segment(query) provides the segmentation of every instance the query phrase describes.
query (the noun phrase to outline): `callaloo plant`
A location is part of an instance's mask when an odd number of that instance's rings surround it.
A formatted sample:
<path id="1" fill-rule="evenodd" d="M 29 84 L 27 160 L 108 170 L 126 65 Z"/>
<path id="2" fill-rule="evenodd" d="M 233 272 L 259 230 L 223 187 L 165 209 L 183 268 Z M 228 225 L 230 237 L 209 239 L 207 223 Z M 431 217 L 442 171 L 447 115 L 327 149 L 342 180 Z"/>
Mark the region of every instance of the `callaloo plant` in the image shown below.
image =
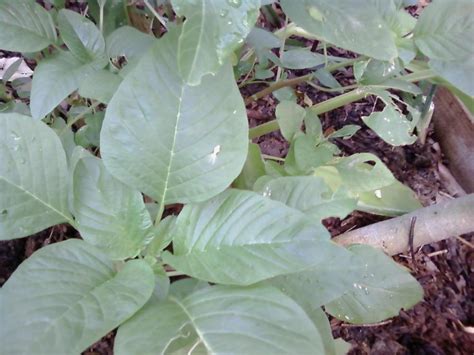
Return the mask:
<path id="1" fill-rule="evenodd" d="M 10 82 L 4 77 L 3 88 L 29 98 L 29 107 L 8 94 L 0 110 L 0 240 L 25 237 L 64 222 L 78 231 L 82 239 L 71 239 L 42 248 L 21 264 L 0 290 L 1 354 L 77 354 L 117 327 L 114 346 L 115 354 L 196 353 L 251 353 L 337 354 L 348 350 L 347 342 L 333 339 L 326 313 L 353 324 L 379 322 L 422 300 L 422 288 L 410 274 L 381 251 L 364 245 L 343 247 L 333 242 L 320 221 L 329 217 L 344 217 L 356 210 L 394 217 L 421 207 L 410 189 L 398 181 L 378 157 L 367 152 L 343 157 L 333 139 L 351 137 L 360 127 L 351 125 L 326 135 L 317 116 L 370 95 L 377 97 L 383 108 L 361 119 L 386 142 L 395 146 L 414 143 L 429 118 L 430 99 L 415 83 L 424 80 L 423 89 L 444 84 L 469 104 L 474 92 L 468 73 L 473 69 L 473 2 L 434 0 L 417 20 L 404 10 L 404 0 L 282 0 L 278 3 L 257 0 L 87 1 L 86 15 L 64 9 L 64 1 L 53 1 L 45 9 L 32 0 L 0 0 L 0 49 L 19 52 L 36 64 L 29 94 L 29 78 Z M 262 81 L 266 88 L 244 99 L 247 104 L 272 93 L 278 101 L 275 120 L 249 130 L 244 101 L 238 88 Z M 248 140 L 279 129 L 291 146 L 285 159 L 264 155 Z M 315 104 L 308 98 L 301 103 L 290 88 L 298 83 L 335 94 L 330 100 Z M 255 25 L 261 11 L 273 22 L 276 8 L 287 20 L 273 33 Z M 333 74 L 353 67 L 353 84 L 343 87 Z M 329 55 L 333 46 L 356 53 L 347 58 Z M 178 215 L 169 214 L 169 205 L 185 205 Z M 304 75 L 288 78 L 290 70 L 305 70 Z"/>

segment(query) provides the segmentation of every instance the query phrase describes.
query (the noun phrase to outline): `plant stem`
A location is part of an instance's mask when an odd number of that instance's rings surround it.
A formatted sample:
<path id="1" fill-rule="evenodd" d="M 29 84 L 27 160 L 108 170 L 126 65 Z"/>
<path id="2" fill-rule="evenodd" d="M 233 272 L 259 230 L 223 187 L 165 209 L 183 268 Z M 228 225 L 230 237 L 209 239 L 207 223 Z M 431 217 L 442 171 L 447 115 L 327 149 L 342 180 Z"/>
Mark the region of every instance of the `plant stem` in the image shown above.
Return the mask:
<path id="1" fill-rule="evenodd" d="M 370 86 L 365 87 L 361 87 L 344 94 L 332 98 L 312 106 L 310 109 L 317 115 L 330 111 L 343 106 L 359 100 L 370 94 Z M 250 129 L 249 132 L 249 138 L 253 139 L 272 132 L 278 130 L 279 126 L 277 120 L 273 120 Z M 436 74 L 431 70 L 425 70 L 419 72 L 413 73 L 399 77 L 402 79 L 409 82 L 416 82 L 422 80 L 430 79 L 436 77 Z"/>
<path id="2" fill-rule="evenodd" d="M 102 5 L 99 10 L 100 10 L 99 15 L 99 25 L 100 31 L 103 35 L 103 30 L 104 14 L 104 6 Z"/>
<path id="3" fill-rule="evenodd" d="M 450 237 L 472 232 L 474 231 L 474 194 L 470 194 L 462 197 L 438 204 L 419 209 L 411 213 L 384 221 L 344 233 L 334 238 L 333 241 L 344 246 L 352 244 L 366 244 L 384 250 L 387 254 L 392 255 L 404 252 L 408 249 L 409 245 L 408 239 L 410 226 L 412 218 L 416 216 L 416 225 L 414 232 L 413 247 L 416 248 L 425 244 L 433 243 Z"/>
<path id="4" fill-rule="evenodd" d="M 144 0 L 144 2 L 146 6 L 152 13 L 163 26 L 166 30 L 167 28 L 167 23 L 165 19 L 160 15 L 148 1 L 149 0 Z"/>
<path id="5" fill-rule="evenodd" d="M 157 215 L 155 219 L 154 225 L 157 226 L 160 222 L 162 218 L 165 208 L 164 201 L 161 202 L 163 203 L 160 203 Z"/>
<path id="6" fill-rule="evenodd" d="M 312 79 L 315 73 L 311 73 L 302 76 L 276 82 L 268 87 L 256 93 L 245 99 L 245 103 L 246 105 L 253 101 L 255 101 L 266 96 L 279 89 L 290 86 L 294 86 Z M 345 61 L 329 65 L 325 68 L 330 72 L 332 72 L 342 67 L 345 67 L 351 65 L 356 62 L 362 60 L 360 57 L 359 58 L 355 58 Z"/>
<path id="7" fill-rule="evenodd" d="M 285 160 L 284 158 L 273 156 L 265 154 L 262 154 L 262 158 L 265 159 L 273 160 L 275 161 L 284 162 Z"/>

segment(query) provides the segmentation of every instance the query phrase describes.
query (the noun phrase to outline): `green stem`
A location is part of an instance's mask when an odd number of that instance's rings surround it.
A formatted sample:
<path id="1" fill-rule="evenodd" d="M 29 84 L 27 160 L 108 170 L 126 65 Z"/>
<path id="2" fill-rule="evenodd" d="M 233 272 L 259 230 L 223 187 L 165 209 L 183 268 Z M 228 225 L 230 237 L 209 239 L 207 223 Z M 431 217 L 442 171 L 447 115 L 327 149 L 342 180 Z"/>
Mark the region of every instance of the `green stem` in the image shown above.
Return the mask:
<path id="1" fill-rule="evenodd" d="M 104 6 L 100 6 L 99 19 L 99 25 L 100 31 L 103 35 L 103 30 L 104 14 Z"/>
<path id="2" fill-rule="evenodd" d="M 276 161 L 283 162 L 285 161 L 285 159 L 280 157 L 273 156 L 265 154 L 262 154 L 262 158 Z"/>
<path id="3" fill-rule="evenodd" d="M 155 220 L 155 226 L 157 226 L 160 222 L 162 218 L 165 208 L 164 201 L 162 201 L 162 202 L 159 206 L 158 212 L 156 217 Z"/>
<path id="4" fill-rule="evenodd" d="M 165 19 L 160 15 L 148 1 L 149 0 L 144 0 L 144 2 L 147 7 L 157 19 L 163 26 L 166 30 L 167 28 L 167 23 Z"/>
<path id="5" fill-rule="evenodd" d="M 246 105 L 250 103 L 266 96 L 270 94 L 275 91 L 285 87 L 295 86 L 301 83 L 308 81 L 312 79 L 315 73 L 311 73 L 302 76 L 276 82 L 268 87 L 260 91 L 245 99 L 245 103 Z M 325 68 L 330 72 L 332 72 L 342 67 L 345 67 L 353 64 L 354 62 L 362 60 L 362 58 L 355 58 L 345 61 L 329 65 Z"/>
<path id="6" fill-rule="evenodd" d="M 370 94 L 370 87 L 361 87 L 344 94 L 337 96 L 312 106 L 310 110 L 318 115 L 325 113 L 359 100 Z M 249 130 L 249 138 L 252 139 L 257 138 L 261 136 L 278 130 L 279 126 L 276 119 L 253 128 Z M 426 70 L 415 73 L 412 73 L 401 77 L 401 79 L 411 82 L 417 82 L 417 81 L 430 79 L 436 77 L 436 74 L 430 70 Z"/>

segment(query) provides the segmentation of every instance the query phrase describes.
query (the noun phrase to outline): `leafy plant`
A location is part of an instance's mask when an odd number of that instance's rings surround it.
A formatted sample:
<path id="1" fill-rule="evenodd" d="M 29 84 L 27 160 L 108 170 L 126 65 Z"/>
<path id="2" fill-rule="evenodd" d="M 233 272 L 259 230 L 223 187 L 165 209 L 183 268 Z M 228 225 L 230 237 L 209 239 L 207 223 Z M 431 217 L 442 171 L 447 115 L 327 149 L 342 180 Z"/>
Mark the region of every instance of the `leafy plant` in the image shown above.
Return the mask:
<path id="1" fill-rule="evenodd" d="M 114 349 L 117 354 L 192 352 L 231 353 L 339 353 L 348 350 L 342 339 L 333 340 L 324 310 L 336 318 L 356 324 L 378 322 L 418 303 L 423 291 L 414 278 L 382 252 L 361 244 L 345 248 L 334 243 L 320 221 L 330 216 L 343 218 L 356 209 L 392 217 L 421 207 L 409 188 L 398 182 L 378 157 L 367 152 L 344 157 L 332 140 L 349 138 L 361 128 L 352 124 L 332 133 L 324 132 L 318 115 L 372 95 L 385 106 L 362 120 L 390 145 L 413 144 L 416 128 L 426 104 L 420 88 L 412 83 L 424 80 L 447 86 L 469 102 L 474 92 L 468 73 L 472 66 L 473 4 L 466 0 L 451 2 L 436 1 L 416 20 L 403 10 L 402 0 L 279 1 L 290 21 L 274 34 L 255 26 L 261 5 L 269 15 L 272 1 L 247 0 L 145 1 L 145 7 L 130 6 L 120 0 L 88 1 L 91 18 L 65 9 L 63 1 L 51 1 L 54 6 L 49 12 L 32 0 L 0 1 L 0 49 L 19 52 L 38 61 L 31 85 L 29 114 L 10 94 L 0 116 L 0 240 L 23 238 L 60 223 L 70 223 L 82 236 L 42 248 L 24 262 L 0 290 L 2 353 L 79 353 L 118 326 Z M 242 86 L 276 75 L 275 83 L 245 100 L 249 103 L 273 92 L 278 101 L 276 119 L 249 130 L 245 107 L 235 79 Z M 248 140 L 279 129 L 291 145 L 286 159 L 262 155 L 258 146 Z M 314 105 L 308 97 L 300 106 L 290 86 L 300 83 L 340 95 Z M 355 83 L 344 88 L 331 73 L 352 65 Z M 332 45 L 360 54 L 350 59 L 327 55 Z M 185 204 L 179 215 L 163 217 L 167 205 Z M 309 69 L 306 75 L 288 79 L 286 69 Z M 309 50 L 303 37 L 320 41 L 316 51 Z M 170 278 L 186 275 L 190 277 L 171 283 Z M 421 96 L 421 108 L 412 97 Z"/>

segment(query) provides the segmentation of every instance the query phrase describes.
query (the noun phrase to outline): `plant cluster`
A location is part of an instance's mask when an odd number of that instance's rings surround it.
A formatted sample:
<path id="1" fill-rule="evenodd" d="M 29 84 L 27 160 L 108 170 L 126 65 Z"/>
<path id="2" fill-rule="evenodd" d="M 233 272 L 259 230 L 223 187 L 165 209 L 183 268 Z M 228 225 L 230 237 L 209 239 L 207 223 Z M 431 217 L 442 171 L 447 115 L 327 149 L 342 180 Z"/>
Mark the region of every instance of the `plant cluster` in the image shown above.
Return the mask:
<path id="1" fill-rule="evenodd" d="M 430 117 L 430 100 L 414 82 L 429 80 L 428 85 L 445 85 L 470 105 L 474 90 L 469 74 L 473 69 L 473 4 L 470 0 L 434 1 L 417 20 L 404 10 L 405 0 L 280 0 L 279 5 L 288 18 L 284 27 L 273 33 L 255 26 L 260 12 L 275 20 L 273 0 L 184 0 L 158 1 L 88 0 L 87 15 L 64 9 L 64 0 L 49 0 L 49 11 L 32 0 L 0 0 L 0 48 L 37 62 L 33 77 L 10 80 L 13 70 L 3 76 L 0 116 L 0 240 L 22 238 L 64 222 L 77 229 L 82 239 L 70 239 L 40 249 L 20 265 L 0 291 L 0 354 L 78 354 L 118 326 L 114 347 L 116 354 L 193 353 L 246 353 L 339 354 L 348 350 L 346 342 L 332 337 L 326 313 L 353 324 L 379 322 L 419 302 L 424 292 L 415 279 L 381 251 L 360 244 L 345 248 L 332 242 L 321 221 L 329 217 L 345 217 L 355 209 L 393 217 L 421 207 L 410 189 L 398 181 L 378 157 L 369 153 L 342 156 L 333 139 L 351 137 L 361 127 L 350 125 L 326 135 L 317 116 L 373 94 L 385 107 L 361 120 L 390 145 L 413 144 Z M 274 78 L 274 84 L 246 99 L 247 103 L 272 93 L 277 100 L 276 119 L 249 130 L 245 104 L 238 88 Z M 248 140 L 279 129 L 291 146 L 285 159 L 262 155 L 259 147 Z M 315 105 L 308 97 L 300 104 L 290 86 L 301 83 L 341 95 Z M 352 66 L 355 84 L 342 87 L 332 73 Z M 327 54 L 332 46 L 358 53 L 350 59 Z M 181 213 L 164 217 L 167 205 L 184 204 Z M 304 76 L 288 79 L 288 70 L 307 70 Z M 307 39 L 318 41 L 314 49 L 307 48 Z M 188 276 L 170 284 L 170 277 Z"/>

